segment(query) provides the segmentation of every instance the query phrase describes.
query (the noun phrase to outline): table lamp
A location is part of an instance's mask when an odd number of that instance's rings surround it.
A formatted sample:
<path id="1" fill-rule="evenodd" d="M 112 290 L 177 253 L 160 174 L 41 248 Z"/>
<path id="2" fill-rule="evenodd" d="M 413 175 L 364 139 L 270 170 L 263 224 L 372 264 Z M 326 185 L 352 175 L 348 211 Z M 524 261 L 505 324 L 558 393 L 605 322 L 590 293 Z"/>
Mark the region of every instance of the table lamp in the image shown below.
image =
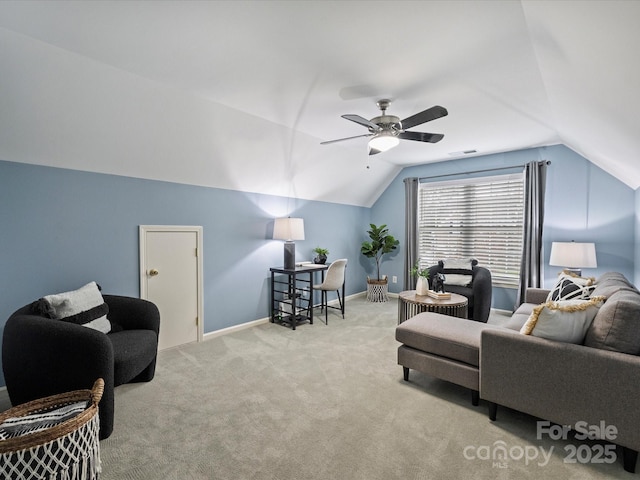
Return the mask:
<path id="1" fill-rule="evenodd" d="M 580 243 L 572 241 L 573 242 L 552 242 L 549 264 L 552 266 L 562 266 L 567 270 L 581 277 L 581 268 L 596 268 L 597 266 L 595 247 L 595 243 Z"/>
<path id="2" fill-rule="evenodd" d="M 295 244 L 293 240 L 305 240 L 303 218 L 294 218 L 288 217 L 286 218 L 276 218 L 274 224 L 273 239 L 285 240 L 284 247 L 284 269 L 295 269 Z"/>

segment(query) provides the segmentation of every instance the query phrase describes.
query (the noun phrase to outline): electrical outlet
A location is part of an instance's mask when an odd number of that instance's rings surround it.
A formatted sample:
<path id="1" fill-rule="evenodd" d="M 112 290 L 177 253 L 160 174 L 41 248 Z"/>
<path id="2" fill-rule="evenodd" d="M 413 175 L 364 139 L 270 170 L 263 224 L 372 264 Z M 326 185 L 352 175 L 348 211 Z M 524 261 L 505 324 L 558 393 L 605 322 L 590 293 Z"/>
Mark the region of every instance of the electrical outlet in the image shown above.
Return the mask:
<path id="1" fill-rule="evenodd" d="M 393 284 L 397 283 L 397 276 L 392 276 L 392 283 L 395 283 Z"/>

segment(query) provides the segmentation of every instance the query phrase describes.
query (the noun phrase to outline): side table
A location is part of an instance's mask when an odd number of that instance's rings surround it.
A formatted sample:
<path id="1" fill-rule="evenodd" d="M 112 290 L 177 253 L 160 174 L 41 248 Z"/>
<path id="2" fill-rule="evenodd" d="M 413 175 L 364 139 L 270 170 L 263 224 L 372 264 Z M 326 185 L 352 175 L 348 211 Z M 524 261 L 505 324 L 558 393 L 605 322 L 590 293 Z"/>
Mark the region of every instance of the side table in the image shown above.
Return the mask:
<path id="1" fill-rule="evenodd" d="M 459 294 L 451 293 L 451 297 L 447 299 L 438 299 L 427 296 L 416 295 L 416 290 L 401 291 L 398 295 L 398 324 L 422 312 L 434 312 L 462 318 L 467 318 L 468 300 L 465 296 Z"/>
<path id="2" fill-rule="evenodd" d="M 324 279 L 324 271 L 328 269 L 328 265 L 320 264 L 306 264 L 301 266 L 297 266 L 293 269 L 287 269 L 283 267 L 270 267 L 271 276 L 270 301 L 270 323 L 278 321 L 288 323 L 294 331 L 297 323 L 308 320 L 313 325 L 313 309 L 314 299 L 313 276 L 314 272 L 321 271 Z M 279 279 L 276 275 L 283 277 Z"/>

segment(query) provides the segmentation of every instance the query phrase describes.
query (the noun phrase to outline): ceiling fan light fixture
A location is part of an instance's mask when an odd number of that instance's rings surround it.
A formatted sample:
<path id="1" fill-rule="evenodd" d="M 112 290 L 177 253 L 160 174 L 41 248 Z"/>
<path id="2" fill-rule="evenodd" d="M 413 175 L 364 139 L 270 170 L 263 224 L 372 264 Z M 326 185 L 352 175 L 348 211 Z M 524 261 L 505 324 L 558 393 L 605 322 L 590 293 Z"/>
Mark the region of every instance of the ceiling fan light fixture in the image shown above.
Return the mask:
<path id="1" fill-rule="evenodd" d="M 374 136 L 368 143 L 369 148 L 383 152 L 388 150 L 398 145 L 400 139 L 391 132 L 383 131 Z"/>

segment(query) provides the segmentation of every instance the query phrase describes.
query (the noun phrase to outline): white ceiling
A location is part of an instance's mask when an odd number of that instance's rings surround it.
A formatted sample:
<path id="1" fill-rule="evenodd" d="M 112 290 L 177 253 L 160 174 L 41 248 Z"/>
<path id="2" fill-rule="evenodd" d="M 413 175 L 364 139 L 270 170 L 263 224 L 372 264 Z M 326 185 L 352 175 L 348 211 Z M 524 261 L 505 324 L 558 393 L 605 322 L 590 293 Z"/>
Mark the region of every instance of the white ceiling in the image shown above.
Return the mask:
<path id="1" fill-rule="evenodd" d="M 211 101 L 291 130 L 294 136 L 313 139 L 313 155 L 291 148 L 290 166 L 313 159 L 314 168 L 298 168 L 304 174 L 318 177 L 318 161 L 334 170 L 325 183 L 334 181 L 339 168 L 341 180 L 338 184 L 296 189 L 293 196 L 369 206 L 402 166 L 460 158 L 465 150 L 477 150 L 477 155 L 563 143 L 635 189 L 640 186 L 640 130 L 636 112 L 640 111 L 640 64 L 637 51 L 640 44 L 640 2 L 634 1 L 498 1 L 90 1 L 0 1 L 0 27 Z M 437 144 L 404 141 L 393 150 L 368 158 L 365 138 L 321 146 L 318 142 L 367 133 L 365 128 L 339 117 L 347 112 L 369 118 L 378 115 L 376 99 L 392 98 L 388 113 L 403 118 L 437 104 L 446 107 L 450 115 L 410 130 L 443 133 L 446 138 Z M 265 186 L 263 177 L 277 160 L 264 157 L 258 167 L 245 172 L 241 189 L 269 193 L 287 192 Z M 234 142 L 255 141 L 248 125 L 232 125 Z M 198 178 L 181 178 L 187 183 L 223 186 L 207 180 L 200 171 Z M 189 167 L 190 158 L 181 158 L 184 167 Z"/>

